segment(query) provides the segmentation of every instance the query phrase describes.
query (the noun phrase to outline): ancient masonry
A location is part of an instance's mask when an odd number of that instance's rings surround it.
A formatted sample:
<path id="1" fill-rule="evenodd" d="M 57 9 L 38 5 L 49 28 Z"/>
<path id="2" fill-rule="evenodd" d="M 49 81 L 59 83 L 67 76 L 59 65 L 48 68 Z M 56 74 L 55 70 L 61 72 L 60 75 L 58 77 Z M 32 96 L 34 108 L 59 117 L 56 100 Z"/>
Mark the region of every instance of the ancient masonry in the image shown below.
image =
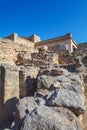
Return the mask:
<path id="1" fill-rule="evenodd" d="M 76 61 L 75 57 L 79 55 L 83 54 L 84 51 L 86 55 L 87 48 L 84 47 L 84 44 L 81 45 L 81 46 L 76 43 L 72 37 L 72 35 L 71 34 L 67 34 L 64 36 L 59 37 L 47 40 L 41 41 L 40 37 L 36 35 L 33 35 L 28 38 L 24 37 L 20 37 L 15 33 L 2 39 L 1 37 L 0 42 L 0 88 L 0 116 L 3 120 L 4 117 L 6 117 L 6 113 L 5 108 L 8 106 L 9 100 L 15 101 L 13 100 L 21 98 L 25 96 L 34 94 L 36 85 L 36 79 L 40 72 L 41 74 L 41 70 L 45 70 L 46 68 L 50 69 L 51 68 L 55 68 L 53 69 L 60 67 L 66 68 L 70 71 L 73 72 L 78 65 L 78 60 Z M 83 61 L 86 67 L 87 65 L 87 61 L 83 59 L 85 61 Z M 11 104 L 12 107 L 12 103 L 14 104 L 15 103 L 13 101 Z M 34 87 L 33 88 L 32 90 L 30 86 Z"/>
<path id="2" fill-rule="evenodd" d="M 50 39 L 48 40 L 41 41 L 39 36 L 35 35 L 30 36 L 29 38 L 23 37 L 19 38 L 17 34 L 15 33 L 11 35 L 6 37 L 6 38 L 11 40 L 20 44 L 26 44 L 31 47 L 40 48 L 46 48 L 44 49 L 48 48 L 56 51 L 60 50 L 58 51 L 64 50 L 68 50 L 69 52 L 73 52 L 74 47 L 76 50 L 77 48 L 77 44 L 72 37 L 73 36 L 69 33 L 64 36 L 59 37 Z"/>
<path id="3" fill-rule="evenodd" d="M 13 98 L 21 98 L 27 95 L 26 89 L 27 85 L 27 81 L 34 84 L 32 85 L 35 89 L 35 85 L 33 81 L 32 83 L 32 79 L 34 82 L 38 74 L 40 67 L 50 67 L 53 65 L 57 65 L 59 64 L 58 53 L 61 52 L 59 53 L 66 51 L 66 53 L 72 53 L 74 49 L 77 49 L 77 45 L 75 41 L 73 39 L 71 35 L 72 34 L 67 34 L 64 36 L 59 37 L 47 40 L 41 41 L 39 36 L 35 35 L 30 36 L 29 38 L 23 37 L 19 37 L 18 34 L 14 33 L 13 34 L 2 39 L 0 39 L 0 52 L 1 50 L 0 59 L 1 64 L 0 69 L 0 116 L 3 117 L 2 115 L 4 115 L 2 111 L 4 109 L 3 107 L 5 103 L 6 105 L 8 101 Z M 27 93 L 30 94 L 32 93 L 30 89 L 30 92 Z M 26 67 L 22 66 L 24 65 L 28 66 Z M 20 67 L 17 67 L 18 66 Z"/>

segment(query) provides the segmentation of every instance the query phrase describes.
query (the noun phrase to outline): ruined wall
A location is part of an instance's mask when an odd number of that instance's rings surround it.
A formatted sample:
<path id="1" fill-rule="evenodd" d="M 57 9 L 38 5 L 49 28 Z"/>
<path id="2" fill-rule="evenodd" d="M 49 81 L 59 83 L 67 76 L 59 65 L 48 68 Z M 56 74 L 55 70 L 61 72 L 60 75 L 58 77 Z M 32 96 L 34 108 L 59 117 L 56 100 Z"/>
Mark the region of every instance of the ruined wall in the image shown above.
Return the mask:
<path id="1" fill-rule="evenodd" d="M 18 39 L 18 35 L 15 33 L 12 34 L 4 38 L 9 39 L 13 41 L 17 41 Z"/>
<path id="2" fill-rule="evenodd" d="M 17 62 L 18 56 L 20 53 L 23 54 L 25 59 L 31 59 L 31 53 L 36 52 L 38 52 L 38 50 L 28 46 L 24 44 L 19 44 L 6 39 L 0 39 L 0 63 L 6 63 L 15 64 L 16 60 Z"/>
<path id="3" fill-rule="evenodd" d="M 28 38 L 28 39 L 34 43 L 41 41 L 39 36 L 38 36 L 34 34 L 33 35 Z"/>
<path id="4" fill-rule="evenodd" d="M 34 47 L 34 42 L 31 41 L 25 37 L 19 37 L 18 34 L 14 33 L 12 35 L 5 37 L 5 38 L 13 41 L 18 43 L 19 44 L 24 44 L 28 46 L 29 47 L 35 48 Z"/>
<path id="5" fill-rule="evenodd" d="M 30 41 L 25 38 L 20 37 L 19 39 L 19 36 L 17 40 L 14 41 L 17 42 L 19 44 L 24 44 L 28 46 L 29 47 L 35 48 L 34 47 L 34 43 Z"/>
<path id="6" fill-rule="evenodd" d="M 6 114 L 7 116 L 9 112 L 7 112 L 8 105 L 10 108 L 11 106 L 10 112 L 13 106 L 14 106 L 15 100 L 17 100 L 18 97 L 19 99 L 19 75 L 18 68 L 16 66 L 5 64 L 4 64 L 0 66 L 0 111 L 1 115 L 0 116 L 1 118 L 6 117 L 7 117 Z"/>
<path id="7" fill-rule="evenodd" d="M 58 54 L 54 52 L 47 52 L 41 51 L 38 53 L 32 53 L 31 56 L 31 60 L 28 62 L 31 63 L 35 66 L 39 67 L 44 66 L 49 66 L 54 64 L 58 64 Z"/>
<path id="8" fill-rule="evenodd" d="M 28 67 L 24 68 L 26 67 L 21 68 L 23 67 L 18 67 L 14 65 L 4 64 L 3 63 L 0 67 L 0 119 L 7 119 L 11 117 L 12 119 L 12 115 L 19 98 L 22 98 L 26 96 L 33 95 L 36 89 L 36 82 L 37 76 L 39 72 L 39 68 L 36 67 L 32 68 L 34 67 Z"/>
<path id="9" fill-rule="evenodd" d="M 4 89 L 4 102 L 5 104 L 7 100 L 15 97 L 19 98 L 19 75 L 18 68 L 17 68 L 14 66 L 9 66 L 11 65 L 7 66 L 8 65 L 4 66 L 3 66 L 5 70 L 5 75 L 4 79 L 5 83 L 4 81 L 4 87 L 3 85 Z"/>
<path id="10" fill-rule="evenodd" d="M 21 98 L 27 96 L 28 96 L 31 95 L 29 96 L 33 95 L 36 89 L 36 82 L 37 76 L 39 72 L 39 68 L 35 67 L 28 67 L 20 69 L 19 74 L 19 97 Z"/>

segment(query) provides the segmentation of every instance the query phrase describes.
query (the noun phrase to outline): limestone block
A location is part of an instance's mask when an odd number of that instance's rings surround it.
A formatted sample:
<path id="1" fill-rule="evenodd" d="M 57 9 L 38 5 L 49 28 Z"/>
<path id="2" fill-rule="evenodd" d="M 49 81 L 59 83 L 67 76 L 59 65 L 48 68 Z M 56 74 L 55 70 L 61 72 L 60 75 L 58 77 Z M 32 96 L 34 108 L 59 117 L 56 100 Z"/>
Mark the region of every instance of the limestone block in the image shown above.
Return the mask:
<path id="1" fill-rule="evenodd" d="M 14 98 L 19 98 L 19 72 L 16 66 L 13 65 L 3 64 L 0 66 L 0 109 L 1 113 L 4 113 L 5 106 L 6 108 L 8 104 L 7 105 L 8 100 L 9 102 Z M 2 118 L 3 118 L 2 115 L 5 117 L 5 114 L 3 114 L 1 115 L 0 116 Z M 13 108 L 13 105 L 14 107 L 14 102 L 12 102 L 13 104 L 11 104 Z"/>

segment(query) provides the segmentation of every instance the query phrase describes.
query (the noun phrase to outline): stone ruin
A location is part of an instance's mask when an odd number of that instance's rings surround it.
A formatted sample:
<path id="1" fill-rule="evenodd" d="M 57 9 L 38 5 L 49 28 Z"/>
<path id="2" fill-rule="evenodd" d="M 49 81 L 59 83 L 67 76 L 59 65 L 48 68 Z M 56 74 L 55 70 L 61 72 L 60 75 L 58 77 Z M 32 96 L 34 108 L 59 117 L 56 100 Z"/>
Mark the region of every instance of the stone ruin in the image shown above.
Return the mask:
<path id="1" fill-rule="evenodd" d="M 78 45 L 73 39 L 71 34 L 67 34 L 64 36 L 47 40 L 41 41 L 40 37 L 36 35 L 33 35 L 28 38 L 24 37 L 20 37 L 15 33 L 2 39 L 0 39 L 0 49 L 1 53 L 0 58 L 0 118 L 1 120 L 10 118 L 9 117 L 9 115 L 12 116 L 11 110 L 13 113 L 14 108 L 18 101 L 18 99 L 22 99 L 23 97 L 30 96 L 34 96 L 34 95 L 36 91 L 37 81 L 37 77 L 42 74 L 51 75 L 51 74 L 56 76 L 61 75 L 61 71 L 60 74 L 56 70 L 60 68 L 64 68 L 71 72 L 71 73 L 80 71 L 83 75 L 87 76 L 85 72 L 85 67 L 87 67 L 87 51 L 86 53 L 87 48 L 87 44 L 82 44 Z M 10 112 L 7 112 L 7 108 L 8 110 L 10 106 L 11 109 Z M 79 70 L 76 69 L 79 68 Z"/>

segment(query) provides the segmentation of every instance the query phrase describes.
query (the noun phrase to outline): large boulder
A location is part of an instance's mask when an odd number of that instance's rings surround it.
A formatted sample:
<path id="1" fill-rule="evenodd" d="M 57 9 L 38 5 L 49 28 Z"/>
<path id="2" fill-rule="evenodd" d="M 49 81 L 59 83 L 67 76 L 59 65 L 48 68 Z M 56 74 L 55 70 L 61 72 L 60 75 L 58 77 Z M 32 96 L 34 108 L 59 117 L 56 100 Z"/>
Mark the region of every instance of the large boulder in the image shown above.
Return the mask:
<path id="1" fill-rule="evenodd" d="M 54 108 L 54 109 L 49 107 L 43 106 L 39 106 L 41 107 L 38 107 L 32 111 L 33 112 L 29 114 L 25 117 L 21 127 L 21 130 L 82 130 L 81 127 L 81 126 L 78 120 L 74 114 L 67 109 L 63 108 L 56 108 L 58 109 Z"/>
<path id="2" fill-rule="evenodd" d="M 81 114 L 85 112 L 85 108 L 82 98 L 81 100 L 81 95 L 75 92 L 61 88 L 58 89 L 52 93 L 49 97 L 47 103 L 51 106 L 53 106 L 58 107 L 56 106 L 60 107 L 64 107 L 69 109 L 77 115 Z"/>
<path id="3" fill-rule="evenodd" d="M 49 91 L 55 90 L 59 88 L 65 88 L 65 89 L 73 91 L 80 94 L 84 91 L 83 88 L 83 84 L 82 86 L 83 82 L 82 83 L 83 80 L 81 76 L 74 73 L 75 74 L 71 74 L 71 72 L 68 76 L 60 75 L 61 76 L 57 76 L 51 77 L 53 76 L 42 75 L 37 78 L 37 90 L 38 92 L 42 92 L 44 95 L 44 91 L 46 95 L 47 93 L 48 95 Z"/>

